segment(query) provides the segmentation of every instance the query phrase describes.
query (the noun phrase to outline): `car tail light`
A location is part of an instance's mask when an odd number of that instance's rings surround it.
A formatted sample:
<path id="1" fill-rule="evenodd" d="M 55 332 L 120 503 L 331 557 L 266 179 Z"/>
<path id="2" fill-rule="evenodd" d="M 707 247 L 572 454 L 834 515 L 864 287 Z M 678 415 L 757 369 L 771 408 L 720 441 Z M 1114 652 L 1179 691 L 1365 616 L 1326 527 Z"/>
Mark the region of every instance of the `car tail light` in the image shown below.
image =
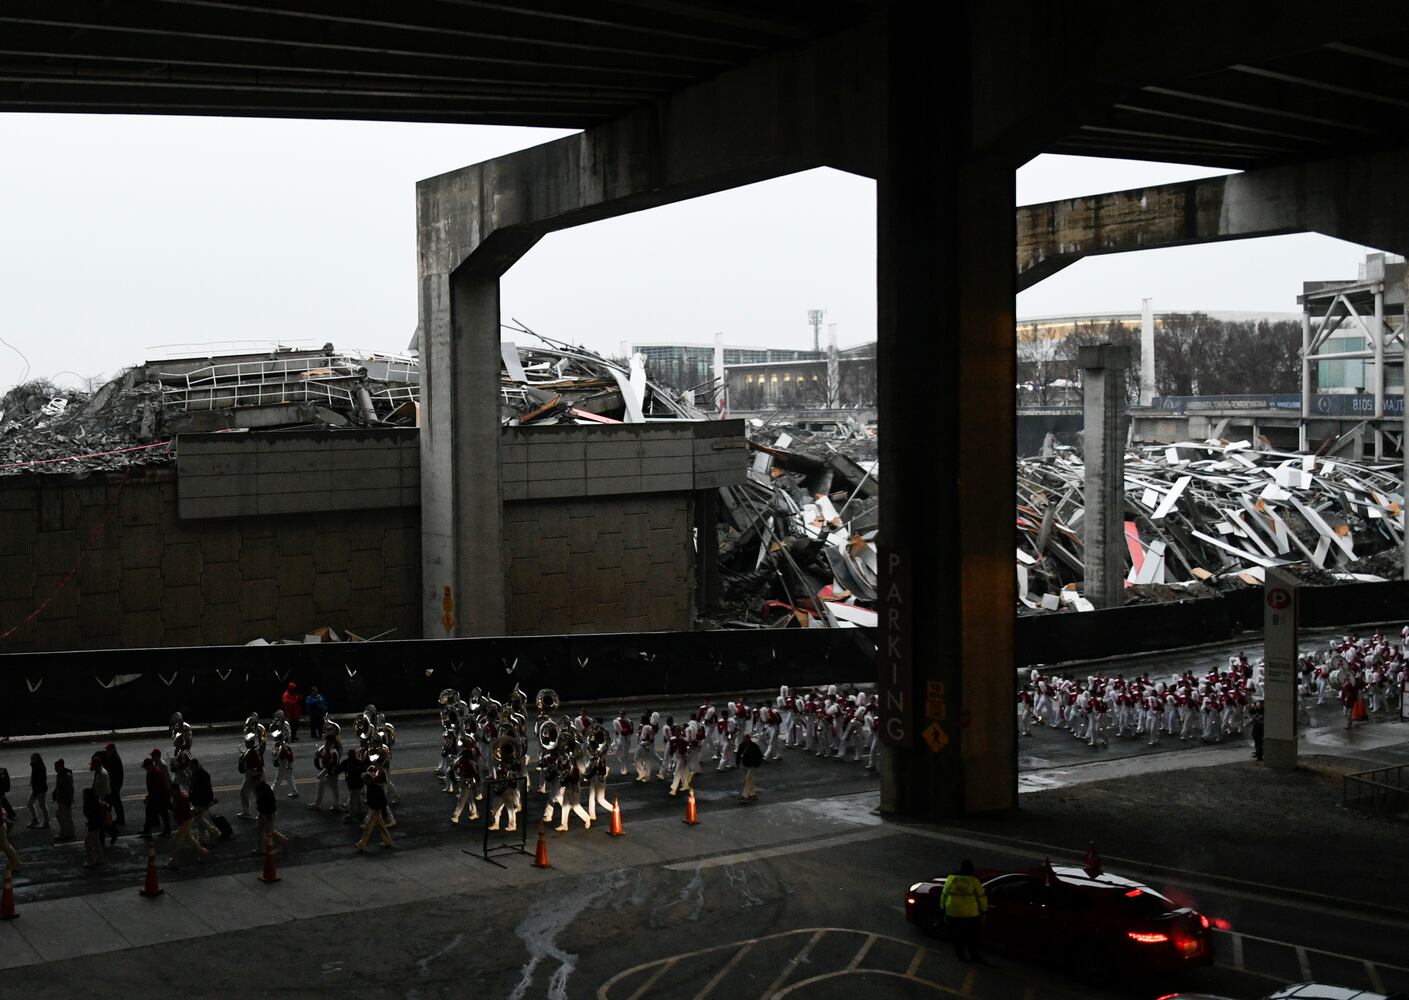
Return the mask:
<path id="1" fill-rule="evenodd" d="M 1133 898 L 1138 897 L 1142 894 L 1143 890 L 1137 888 L 1124 894 L 1128 898 Z"/>
<path id="2" fill-rule="evenodd" d="M 1203 942 L 1198 937 L 1186 937 L 1182 935 L 1175 935 L 1174 944 L 1180 955 L 1187 958 L 1200 954 L 1204 948 Z"/>
<path id="3" fill-rule="evenodd" d="M 915 905 L 917 901 L 916 896 L 907 896 L 906 901 L 907 905 Z"/>
<path id="4" fill-rule="evenodd" d="M 1207 916 L 1200 914 L 1199 918 L 1202 928 L 1207 929 L 1210 927 L 1210 922 Z"/>
<path id="5" fill-rule="evenodd" d="M 1139 932 L 1131 931 L 1126 934 L 1132 940 L 1141 943 L 1161 943 L 1166 942 L 1170 939 L 1167 934 L 1156 932 Z"/>

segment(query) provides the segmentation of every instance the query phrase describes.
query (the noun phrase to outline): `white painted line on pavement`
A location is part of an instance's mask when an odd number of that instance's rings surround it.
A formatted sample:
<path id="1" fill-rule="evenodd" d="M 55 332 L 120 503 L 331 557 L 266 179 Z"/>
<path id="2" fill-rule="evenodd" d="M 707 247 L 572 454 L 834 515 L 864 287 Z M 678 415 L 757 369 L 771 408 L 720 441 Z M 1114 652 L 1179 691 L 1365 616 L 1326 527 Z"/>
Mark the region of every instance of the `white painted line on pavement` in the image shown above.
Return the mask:
<path id="1" fill-rule="evenodd" d="M 631 994 L 628 1000 L 640 1000 L 655 984 L 660 978 L 676 964 L 676 959 L 670 959 L 659 966 L 653 974 L 648 977 L 636 991 Z"/>
<path id="2" fill-rule="evenodd" d="M 1386 993 L 1385 985 L 1375 964 L 1365 959 L 1363 964 L 1368 978 L 1374 991 L 1381 994 Z"/>
<path id="3" fill-rule="evenodd" d="M 1294 947 L 1299 967 L 1300 976 L 1303 981 L 1311 981 L 1312 975 L 1309 960 L 1306 949 L 1303 946 L 1297 945 Z"/>
<path id="4" fill-rule="evenodd" d="M 927 952 L 926 946 L 917 946 L 915 953 L 910 964 L 905 973 L 905 978 L 913 978 L 918 970 Z"/>
<path id="5" fill-rule="evenodd" d="M 877 939 L 877 935 L 874 933 L 868 935 L 864 943 L 846 967 L 847 971 L 854 971 L 864 959 Z"/>
<path id="6" fill-rule="evenodd" d="M 769 1000 L 782 986 L 800 963 L 806 960 L 815 944 L 825 935 L 827 929 L 823 928 L 816 931 L 804 946 L 788 963 L 780 973 L 761 995 L 761 1000 Z"/>
<path id="7" fill-rule="evenodd" d="M 1232 955 L 1233 968 L 1239 971 L 1245 971 L 1244 960 L 1243 938 L 1240 933 L 1231 933 L 1233 953 Z"/>
<path id="8" fill-rule="evenodd" d="M 960 987 L 960 993 L 964 996 L 970 996 L 977 977 L 977 969 L 971 966 L 967 971 Z"/>
<path id="9" fill-rule="evenodd" d="M 880 826 L 867 828 L 857 832 L 807 840 L 792 844 L 735 853 L 697 861 L 680 862 L 664 866 L 667 871 L 691 871 L 745 863 L 758 860 L 824 849 L 856 842 L 894 836 L 907 832 L 900 828 Z"/>
<path id="10" fill-rule="evenodd" d="M 1235 955 L 1241 955 L 1241 939 L 1253 940 L 1266 944 L 1289 948 L 1308 954 L 1318 954 L 1352 963 L 1359 962 L 1368 966 L 1375 965 L 1398 972 L 1409 973 L 1409 967 L 1398 966 L 1391 963 L 1374 961 L 1358 956 L 1354 956 L 1315 947 L 1298 945 L 1292 942 L 1275 939 L 1245 933 L 1219 930 L 1215 933 L 1227 934 L 1234 939 Z"/>
<path id="11" fill-rule="evenodd" d="M 744 957 L 752 948 L 753 942 L 747 942 L 735 952 L 733 956 L 709 981 L 694 997 L 694 1000 L 704 1000 L 724 978 Z"/>

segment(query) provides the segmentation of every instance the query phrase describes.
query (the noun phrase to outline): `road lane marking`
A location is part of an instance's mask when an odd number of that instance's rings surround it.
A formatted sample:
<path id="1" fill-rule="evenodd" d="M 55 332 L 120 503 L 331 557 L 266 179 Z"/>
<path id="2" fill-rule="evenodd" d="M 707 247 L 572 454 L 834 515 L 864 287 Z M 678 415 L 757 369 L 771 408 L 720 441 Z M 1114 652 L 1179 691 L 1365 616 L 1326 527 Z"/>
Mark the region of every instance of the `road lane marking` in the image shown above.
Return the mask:
<path id="1" fill-rule="evenodd" d="M 1299 945 L 1293 945 L 1295 952 L 1299 967 L 1300 974 L 1303 981 L 1311 981 L 1312 977 L 1309 959 L 1306 948 Z"/>
<path id="2" fill-rule="evenodd" d="M 960 993 L 965 996 L 970 996 L 977 976 L 977 969 L 971 966 L 967 971 L 960 987 Z"/>
<path id="3" fill-rule="evenodd" d="M 1387 992 L 1382 978 L 1375 964 L 1367 960 L 1363 961 L 1367 977 L 1370 981 L 1372 990 L 1377 993 L 1384 994 Z"/>
<path id="4" fill-rule="evenodd" d="M 1261 943 L 1298 950 L 1310 954 L 1317 954 L 1352 963 L 1371 964 L 1398 972 L 1409 973 L 1409 967 L 1395 965 L 1391 963 L 1367 959 L 1361 956 L 1355 956 L 1314 947 L 1298 945 L 1293 942 L 1269 938 L 1246 933 L 1219 930 L 1215 933 L 1225 934 L 1234 939 L 1235 956 L 1241 955 L 1241 939 L 1253 940 Z"/>
<path id="5" fill-rule="evenodd" d="M 1239 933 L 1231 933 L 1233 953 L 1233 968 L 1239 971 L 1245 971 L 1244 959 L 1243 936 Z"/>
<path id="6" fill-rule="evenodd" d="M 862 841 L 894 836 L 905 831 L 882 826 L 866 828 L 857 832 L 840 834 L 828 837 L 810 839 L 791 844 L 740 852 L 702 860 L 676 863 L 663 866 L 667 871 L 690 871 L 746 863 L 758 860 L 824 849 Z"/>
<path id="7" fill-rule="evenodd" d="M 799 981 L 786 989 L 768 998 L 768 1000 L 784 1000 L 795 992 L 803 990 L 818 983 L 851 974 L 844 970 L 823 974 Z M 939 993 L 956 996 L 960 995 L 952 988 L 936 982 L 916 977 L 904 977 L 892 971 L 879 969 L 867 969 L 862 971 L 869 975 L 906 979 L 910 982 L 926 986 Z"/>
<path id="8" fill-rule="evenodd" d="M 704 1000 L 724 978 L 743 958 L 752 948 L 753 942 L 748 942 L 738 949 L 734 955 L 704 987 L 694 996 L 694 1000 Z"/>
<path id="9" fill-rule="evenodd" d="M 868 953 L 871 948 L 877 939 L 877 935 L 873 933 L 868 935 L 866 940 L 846 968 L 849 971 L 855 970 Z"/>
<path id="10" fill-rule="evenodd" d="M 905 978 L 914 978 L 927 952 L 926 946 L 917 946 L 915 953 L 910 964 L 905 973 Z"/>
<path id="11" fill-rule="evenodd" d="M 761 995 L 762 1000 L 768 1000 L 775 995 L 801 962 L 806 960 L 815 944 L 825 935 L 827 929 L 823 928 L 817 930 L 803 947 L 789 962 L 778 976 Z"/>
<path id="12" fill-rule="evenodd" d="M 636 991 L 631 994 L 628 1000 L 640 1000 L 659 979 L 676 964 L 676 959 L 670 959 L 662 964 Z"/>

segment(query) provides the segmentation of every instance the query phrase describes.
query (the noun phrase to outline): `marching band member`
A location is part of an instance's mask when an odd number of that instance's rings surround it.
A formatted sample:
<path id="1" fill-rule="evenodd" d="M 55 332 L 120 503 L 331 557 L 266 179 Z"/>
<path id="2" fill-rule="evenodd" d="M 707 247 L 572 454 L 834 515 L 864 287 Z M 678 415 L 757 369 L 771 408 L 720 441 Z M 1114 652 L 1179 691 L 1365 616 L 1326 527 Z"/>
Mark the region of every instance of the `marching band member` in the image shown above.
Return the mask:
<path id="1" fill-rule="evenodd" d="M 273 790 L 276 794 L 281 786 L 287 786 L 288 790 L 285 797 L 292 798 L 300 797 L 293 774 L 294 753 L 289 743 L 281 740 L 276 743 L 274 755 L 276 774 Z"/>
<path id="2" fill-rule="evenodd" d="M 339 743 L 335 732 L 330 729 L 325 729 L 323 744 L 315 754 L 315 765 L 318 769 L 317 780 L 317 793 L 314 801 L 308 805 L 310 809 L 321 809 L 325 795 L 331 792 L 332 804 L 329 808 L 329 812 L 337 812 L 340 808 L 340 794 L 338 782 Z"/>
<path id="3" fill-rule="evenodd" d="M 628 772 L 628 760 L 631 736 L 633 732 L 633 725 L 624 707 L 614 721 L 612 727 L 612 738 L 608 755 L 617 757 L 620 765 L 619 775 L 625 776 Z"/>
<path id="4" fill-rule="evenodd" d="M 247 731 L 244 737 L 244 744 L 239 753 L 238 768 L 243 777 L 239 791 L 241 807 L 238 817 L 246 819 L 256 818 L 250 811 L 250 803 L 257 784 L 256 775 L 263 772 L 263 754 L 256 731 Z"/>
<path id="5" fill-rule="evenodd" d="M 650 782 L 650 772 L 654 757 L 654 745 L 656 729 L 652 719 L 658 717 L 658 712 L 655 716 L 643 715 L 638 735 L 638 739 L 635 756 L 635 766 L 637 773 L 636 782 Z"/>

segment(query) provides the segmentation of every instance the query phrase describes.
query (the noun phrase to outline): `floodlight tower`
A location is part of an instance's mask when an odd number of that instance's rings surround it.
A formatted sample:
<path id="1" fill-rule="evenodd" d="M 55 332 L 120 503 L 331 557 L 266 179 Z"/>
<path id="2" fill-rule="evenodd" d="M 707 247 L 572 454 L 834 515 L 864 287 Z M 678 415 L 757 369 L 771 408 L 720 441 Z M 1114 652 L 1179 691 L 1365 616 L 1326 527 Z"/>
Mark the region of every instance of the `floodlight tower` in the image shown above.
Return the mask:
<path id="1" fill-rule="evenodd" d="M 814 354 L 820 352 L 820 330 L 825 311 L 821 309 L 813 309 L 808 311 L 808 322 L 812 326 L 814 333 Z"/>

